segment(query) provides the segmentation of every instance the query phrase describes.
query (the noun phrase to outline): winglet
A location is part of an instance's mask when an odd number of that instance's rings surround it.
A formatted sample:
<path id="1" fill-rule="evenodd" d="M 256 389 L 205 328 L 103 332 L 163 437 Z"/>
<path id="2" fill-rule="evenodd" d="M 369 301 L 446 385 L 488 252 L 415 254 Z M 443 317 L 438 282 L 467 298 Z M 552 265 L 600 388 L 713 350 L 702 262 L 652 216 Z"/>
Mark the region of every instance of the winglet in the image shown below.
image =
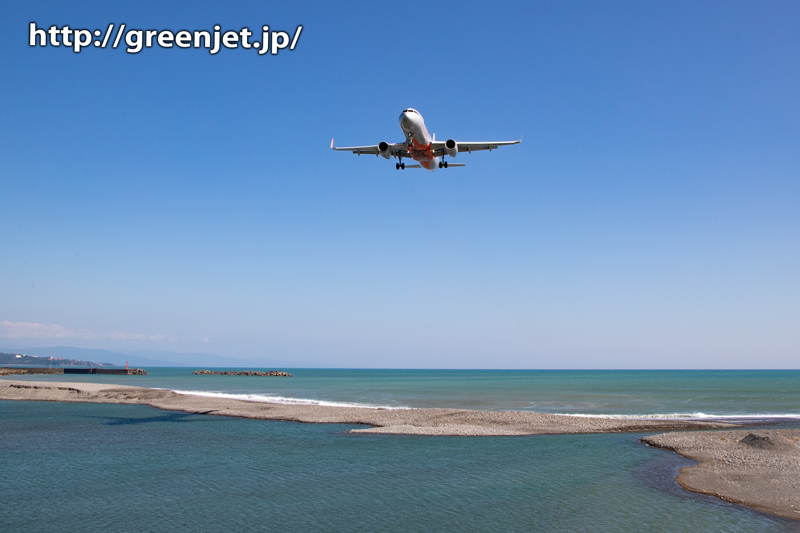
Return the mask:
<path id="1" fill-rule="evenodd" d="M 334 147 L 334 139 L 332 138 L 331 145 L 332 150 Z"/>

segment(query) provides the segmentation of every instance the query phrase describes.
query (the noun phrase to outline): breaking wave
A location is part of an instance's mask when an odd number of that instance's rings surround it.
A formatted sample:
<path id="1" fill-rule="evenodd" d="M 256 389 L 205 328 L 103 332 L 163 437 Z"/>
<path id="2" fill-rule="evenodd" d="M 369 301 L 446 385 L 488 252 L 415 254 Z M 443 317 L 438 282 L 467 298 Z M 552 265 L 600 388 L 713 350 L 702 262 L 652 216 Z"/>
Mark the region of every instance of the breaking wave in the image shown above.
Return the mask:
<path id="1" fill-rule="evenodd" d="M 717 414 L 700 412 L 688 413 L 642 414 L 571 413 L 550 410 L 546 411 L 533 411 L 548 414 L 558 414 L 575 417 L 588 417 L 618 419 L 645 420 L 672 420 L 676 419 L 693 420 L 753 420 L 800 419 L 800 413 L 732 414 Z M 274 395 L 270 395 L 243 393 L 228 393 L 193 390 L 173 390 L 173 392 L 186 395 L 233 399 L 246 401 L 287 405 L 301 405 L 324 406 L 390 410 L 415 409 L 412 407 L 405 407 L 349 402 L 320 400 L 303 398 L 293 398 Z"/>
<path id="2" fill-rule="evenodd" d="M 396 407 L 380 405 L 363 404 L 352 402 L 340 402 L 299 398 L 289 398 L 280 396 L 276 396 L 255 394 L 242 394 L 187 390 L 172 390 L 173 392 L 186 395 L 232 399 L 255 402 L 268 403 L 287 405 L 308 405 L 359 408 L 388 410 L 409 409 L 405 407 Z"/>
<path id="3" fill-rule="evenodd" d="M 710 420 L 758 420 L 781 419 L 800 419 L 800 413 L 794 414 L 789 413 L 769 414 L 735 414 L 719 415 L 700 412 L 694 413 L 649 414 L 639 415 L 599 414 L 584 414 L 562 413 L 568 416 L 581 417 L 591 417 L 619 419 L 654 420 L 665 419 Z"/>

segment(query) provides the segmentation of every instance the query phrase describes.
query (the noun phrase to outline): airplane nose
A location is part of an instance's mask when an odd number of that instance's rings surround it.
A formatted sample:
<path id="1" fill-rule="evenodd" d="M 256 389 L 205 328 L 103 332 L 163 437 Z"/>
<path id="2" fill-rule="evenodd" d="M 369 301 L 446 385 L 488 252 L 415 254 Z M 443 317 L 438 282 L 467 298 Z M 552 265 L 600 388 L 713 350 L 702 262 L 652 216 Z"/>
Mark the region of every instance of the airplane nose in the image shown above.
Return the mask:
<path id="1" fill-rule="evenodd" d="M 405 130 L 412 129 L 410 128 L 414 125 L 411 119 L 408 115 L 409 114 L 405 113 L 405 112 L 401 114 L 399 119 L 401 128 Z"/>

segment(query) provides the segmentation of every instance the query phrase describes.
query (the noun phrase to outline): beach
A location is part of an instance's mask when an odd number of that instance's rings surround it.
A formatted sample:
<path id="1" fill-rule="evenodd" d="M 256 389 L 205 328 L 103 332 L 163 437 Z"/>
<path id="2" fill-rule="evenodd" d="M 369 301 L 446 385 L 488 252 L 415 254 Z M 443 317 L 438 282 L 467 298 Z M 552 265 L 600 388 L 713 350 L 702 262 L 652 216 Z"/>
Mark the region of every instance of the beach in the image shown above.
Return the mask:
<path id="1" fill-rule="evenodd" d="M 773 429 L 753 431 L 748 430 L 670 433 L 647 437 L 641 440 L 649 445 L 670 450 L 690 459 L 698 461 L 698 465 L 682 468 L 676 480 L 684 489 L 709 495 L 789 519 L 800 520 L 800 429 Z"/>

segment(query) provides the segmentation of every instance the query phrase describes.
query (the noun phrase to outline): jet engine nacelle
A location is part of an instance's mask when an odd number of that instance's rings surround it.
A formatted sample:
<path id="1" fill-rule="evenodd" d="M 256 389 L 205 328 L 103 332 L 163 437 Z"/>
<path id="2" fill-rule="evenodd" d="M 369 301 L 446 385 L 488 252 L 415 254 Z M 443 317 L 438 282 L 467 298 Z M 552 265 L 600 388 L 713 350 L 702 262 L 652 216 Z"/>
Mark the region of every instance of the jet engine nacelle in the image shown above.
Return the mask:
<path id="1" fill-rule="evenodd" d="M 379 142 L 378 147 L 380 155 L 389 160 L 392 156 L 391 155 L 389 146 L 387 142 Z"/>
<path id="2" fill-rule="evenodd" d="M 458 152 L 458 147 L 456 142 L 452 139 L 448 139 L 445 143 L 445 151 L 449 157 L 456 157 Z"/>

